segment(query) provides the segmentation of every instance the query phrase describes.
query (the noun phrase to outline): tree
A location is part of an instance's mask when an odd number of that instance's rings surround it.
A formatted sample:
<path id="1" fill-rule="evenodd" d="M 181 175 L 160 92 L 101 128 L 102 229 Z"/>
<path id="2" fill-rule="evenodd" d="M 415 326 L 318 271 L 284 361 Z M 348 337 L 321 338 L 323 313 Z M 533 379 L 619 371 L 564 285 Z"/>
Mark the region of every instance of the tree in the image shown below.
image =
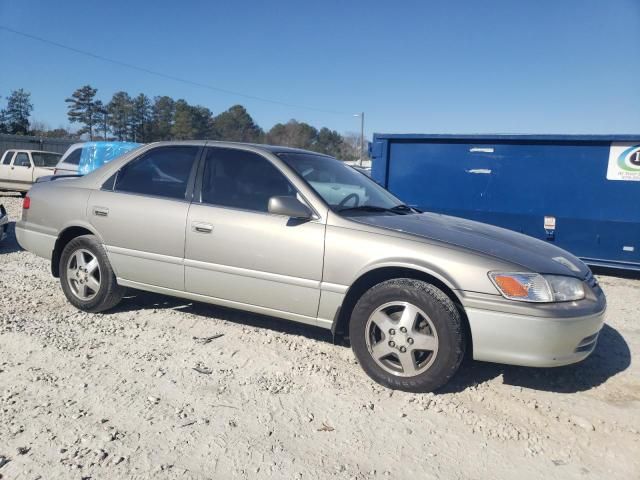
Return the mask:
<path id="1" fill-rule="evenodd" d="M 337 131 L 322 127 L 318 133 L 316 143 L 314 147 L 315 151 L 336 157 L 340 157 L 343 146 L 343 138 Z"/>
<path id="2" fill-rule="evenodd" d="M 193 139 L 206 139 L 210 137 L 213 130 L 213 117 L 212 113 L 208 108 L 198 105 L 191 107 L 192 113 Z"/>
<path id="3" fill-rule="evenodd" d="M 95 103 L 96 115 L 96 131 L 102 130 L 102 139 L 107 141 L 108 137 L 109 113 L 107 108 L 100 99 Z"/>
<path id="4" fill-rule="evenodd" d="M 79 136 L 87 132 L 91 141 L 93 138 L 93 129 L 97 119 L 97 113 L 95 96 L 98 90 L 88 85 L 86 85 L 73 92 L 72 96 L 64 101 L 68 103 L 68 118 L 71 123 L 79 123 L 84 126 L 78 132 Z"/>
<path id="5" fill-rule="evenodd" d="M 0 133 L 8 133 L 8 127 L 6 121 L 6 112 L 4 109 L 0 109 Z"/>
<path id="6" fill-rule="evenodd" d="M 356 133 L 347 133 L 342 137 L 343 139 L 340 156 L 338 158 L 344 161 L 357 161 L 360 157 L 360 135 Z M 368 154 L 366 150 L 363 153 L 365 161 L 368 157 L 367 156 Z"/>
<path id="7" fill-rule="evenodd" d="M 172 136 L 176 139 L 204 139 L 208 137 L 212 127 L 212 113 L 208 108 L 201 106 L 195 106 L 189 105 L 185 100 L 181 99 L 175 102 L 175 112 L 174 123 L 172 129 Z"/>
<path id="8" fill-rule="evenodd" d="M 114 94 L 111 100 L 107 105 L 107 109 L 109 114 L 109 126 L 111 131 L 119 141 L 129 140 L 133 138 L 132 129 L 133 105 L 132 100 L 128 93 L 120 91 Z"/>
<path id="9" fill-rule="evenodd" d="M 271 130 L 267 133 L 267 142 L 272 144 L 309 149 L 314 149 L 317 141 L 318 131 L 313 127 L 306 123 L 297 121 L 292 119 L 285 124 L 279 123 L 273 126 Z"/>
<path id="10" fill-rule="evenodd" d="M 239 105 L 235 105 L 215 117 L 212 123 L 212 136 L 216 139 L 229 141 L 248 142 L 261 142 L 263 135 L 263 131 L 254 121 L 243 106 Z"/>
<path id="11" fill-rule="evenodd" d="M 55 129 L 51 129 L 47 123 L 41 121 L 35 120 L 30 122 L 30 134 L 35 136 L 51 138 L 62 138 L 69 139 L 74 137 L 70 132 L 65 129 L 61 127 Z"/>
<path id="12" fill-rule="evenodd" d="M 132 106 L 132 119 L 133 141 L 145 143 L 151 140 L 152 128 L 152 107 L 150 99 L 141 92 L 138 96 L 133 99 Z"/>
<path id="13" fill-rule="evenodd" d="M 174 122 L 175 106 L 175 102 L 171 97 L 165 96 L 154 97 L 154 103 L 152 109 L 152 118 L 153 126 L 149 141 L 164 140 L 171 140 L 172 128 Z"/>
<path id="14" fill-rule="evenodd" d="M 30 98 L 30 93 L 21 88 L 17 90 L 12 91 L 7 100 L 7 105 L 3 112 L 3 123 L 8 133 L 24 135 L 28 134 L 29 130 L 29 120 L 33 107 Z"/>
<path id="15" fill-rule="evenodd" d="M 175 102 L 175 109 L 174 122 L 171 130 L 172 138 L 180 140 L 184 140 L 193 138 L 193 115 L 192 108 L 184 99 L 180 99 Z"/>

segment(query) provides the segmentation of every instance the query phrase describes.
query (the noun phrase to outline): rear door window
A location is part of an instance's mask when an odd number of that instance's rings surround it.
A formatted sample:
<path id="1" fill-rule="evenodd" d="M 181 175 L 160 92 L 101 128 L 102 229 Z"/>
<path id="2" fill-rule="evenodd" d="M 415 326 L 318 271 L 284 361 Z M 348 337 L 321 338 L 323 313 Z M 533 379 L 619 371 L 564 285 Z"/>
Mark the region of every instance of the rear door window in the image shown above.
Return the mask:
<path id="1" fill-rule="evenodd" d="M 114 191 L 179 199 L 185 199 L 188 185 L 199 149 L 195 146 L 173 146 L 156 148 L 133 160 L 119 170 L 115 183 Z"/>
<path id="2" fill-rule="evenodd" d="M 32 152 L 32 159 L 35 166 L 40 167 L 55 167 L 62 155 L 54 153 L 36 152 Z"/>

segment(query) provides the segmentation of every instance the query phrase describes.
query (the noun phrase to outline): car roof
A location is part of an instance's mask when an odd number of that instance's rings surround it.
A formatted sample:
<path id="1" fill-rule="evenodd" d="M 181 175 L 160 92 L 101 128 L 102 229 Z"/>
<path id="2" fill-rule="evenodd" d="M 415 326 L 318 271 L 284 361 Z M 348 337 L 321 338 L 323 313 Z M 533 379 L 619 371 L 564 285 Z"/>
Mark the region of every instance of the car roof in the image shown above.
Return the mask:
<path id="1" fill-rule="evenodd" d="M 163 141 L 155 143 L 159 146 L 184 145 L 211 146 L 215 146 L 231 148 L 244 147 L 249 147 L 262 150 L 273 154 L 282 153 L 287 153 L 310 154 L 322 156 L 328 156 L 328 155 L 321 153 L 303 149 L 290 147 L 273 145 L 244 142 L 238 142 L 211 140 L 180 140 L 178 141 Z"/>
<path id="2" fill-rule="evenodd" d="M 11 148 L 6 150 L 7 151 L 19 152 L 24 153 L 28 152 L 35 153 L 44 153 L 51 154 L 62 155 L 62 153 L 56 152 L 39 150 L 27 149 L 15 149 Z"/>

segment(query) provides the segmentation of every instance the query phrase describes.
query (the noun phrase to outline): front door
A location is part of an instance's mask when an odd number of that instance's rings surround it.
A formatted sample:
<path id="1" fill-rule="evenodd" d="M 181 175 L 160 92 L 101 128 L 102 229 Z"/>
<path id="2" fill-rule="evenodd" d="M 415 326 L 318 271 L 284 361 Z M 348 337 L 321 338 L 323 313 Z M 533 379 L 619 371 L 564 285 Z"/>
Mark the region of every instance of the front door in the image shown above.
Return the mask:
<path id="1" fill-rule="evenodd" d="M 33 181 L 33 173 L 34 169 L 28 153 L 24 152 L 17 152 L 9 171 L 8 182 L 11 188 L 17 190 L 25 191 L 29 189 Z"/>
<path id="2" fill-rule="evenodd" d="M 185 228 L 189 203 L 187 197 L 191 195 L 196 159 L 201 147 L 191 146 L 168 146 L 150 149 L 121 168 L 114 179 L 108 180 L 102 190 L 93 191 L 89 201 L 89 214 L 91 222 L 101 236 L 117 277 L 131 282 L 182 291 L 184 287 L 184 254 Z"/>
<path id="3" fill-rule="evenodd" d="M 185 291 L 228 301 L 232 305 L 257 307 L 258 311 L 314 323 L 318 310 L 323 259 L 325 224 L 317 220 L 301 221 L 268 213 L 268 201 L 271 196 L 299 195 L 283 173 L 267 158 L 248 150 L 208 147 L 205 152 L 201 188 L 196 190 L 196 197 L 188 214 L 185 254 Z"/>

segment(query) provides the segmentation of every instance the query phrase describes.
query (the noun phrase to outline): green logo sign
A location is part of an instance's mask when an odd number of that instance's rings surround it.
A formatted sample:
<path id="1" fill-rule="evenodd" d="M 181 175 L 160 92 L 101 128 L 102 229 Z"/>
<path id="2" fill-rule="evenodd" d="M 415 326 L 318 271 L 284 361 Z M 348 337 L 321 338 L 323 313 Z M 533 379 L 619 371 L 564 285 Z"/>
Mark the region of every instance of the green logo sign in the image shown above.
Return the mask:
<path id="1" fill-rule="evenodd" d="M 617 161 L 619 168 L 625 171 L 632 172 L 640 172 L 640 145 L 635 145 L 623 151 L 618 157 Z"/>

